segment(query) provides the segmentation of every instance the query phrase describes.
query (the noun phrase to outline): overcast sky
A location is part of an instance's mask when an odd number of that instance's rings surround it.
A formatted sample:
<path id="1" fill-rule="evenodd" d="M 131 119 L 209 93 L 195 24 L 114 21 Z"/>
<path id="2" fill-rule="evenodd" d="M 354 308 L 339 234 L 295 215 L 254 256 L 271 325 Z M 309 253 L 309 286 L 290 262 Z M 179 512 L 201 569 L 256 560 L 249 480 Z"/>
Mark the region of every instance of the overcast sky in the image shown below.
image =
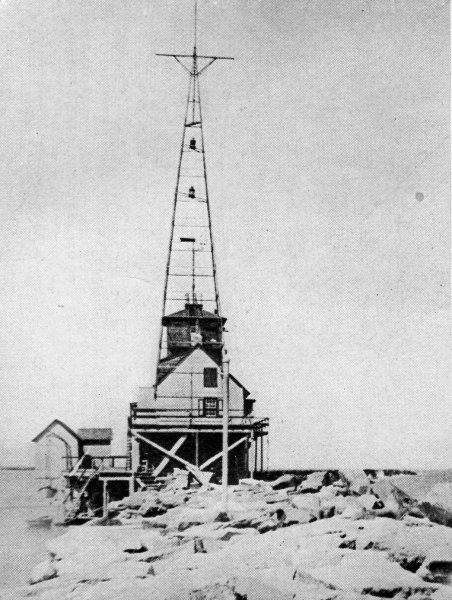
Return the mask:
<path id="1" fill-rule="evenodd" d="M 236 56 L 235 62 L 216 63 L 202 79 L 208 170 L 223 312 L 228 318 L 231 370 L 257 397 L 256 414 L 271 417 L 270 464 L 296 467 L 348 466 L 441 467 L 451 465 L 452 447 L 449 375 L 449 6 L 440 0 L 200 0 L 199 52 Z M 4 0 L 0 5 L 0 194 L 0 307 L 0 445 L 14 448 L 29 441 L 56 416 L 72 426 L 114 426 L 118 452 L 122 452 L 129 404 L 138 386 L 152 383 L 160 317 L 163 280 L 186 89 L 186 75 L 174 61 L 156 57 L 154 53 L 192 50 L 192 4 L 190 0 Z"/>

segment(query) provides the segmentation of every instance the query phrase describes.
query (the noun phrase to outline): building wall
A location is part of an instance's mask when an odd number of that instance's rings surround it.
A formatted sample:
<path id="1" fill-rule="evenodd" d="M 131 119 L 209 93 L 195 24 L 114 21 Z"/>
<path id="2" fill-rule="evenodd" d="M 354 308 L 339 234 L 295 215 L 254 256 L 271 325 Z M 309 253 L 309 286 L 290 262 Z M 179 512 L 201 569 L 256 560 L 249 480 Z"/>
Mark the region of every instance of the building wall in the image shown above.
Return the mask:
<path id="1" fill-rule="evenodd" d="M 193 410 L 198 408 L 198 398 L 211 397 L 221 398 L 223 394 L 220 369 L 212 359 L 201 349 L 197 349 L 172 372 L 158 387 L 157 400 L 151 399 L 149 406 L 153 408 Z M 244 404 L 243 389 L 230 378 L 230 410 L 243 412 Z M 216 368 L 218 372 L 217 387 L 204 387 L 204 368 Z M 144 403 L 140 402 L 140 407 L 145 407 Z"/>
<path id="2" fill-rule="evenodd" d="M 65 428 L 58 424 L 55 424 L 50 431 L 46 434 L 37 442 L 35 442 L 35 465 L 37 477 L 57 477 L 62 471 L 66 469 L 66 458 L 67 448 L 61 438 L 67 442 L 69 448 L 69 452 L 72 457 L 77 457 L 79 452 L 78 445 L 78 440 L 68 432 Z"/>

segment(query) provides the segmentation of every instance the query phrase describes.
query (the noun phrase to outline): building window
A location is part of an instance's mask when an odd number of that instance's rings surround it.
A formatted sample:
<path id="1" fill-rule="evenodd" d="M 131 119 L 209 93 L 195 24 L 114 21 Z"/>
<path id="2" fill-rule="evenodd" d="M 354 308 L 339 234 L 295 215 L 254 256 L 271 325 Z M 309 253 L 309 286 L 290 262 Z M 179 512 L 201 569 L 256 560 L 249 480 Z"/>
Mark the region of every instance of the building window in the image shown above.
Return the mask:
<path id="1" fill-rule="evenodd" d="M 204 368 L 204 387 L 209 388 L 217 388 L 218 385 L 217 380 L 217 369 L 215 368 Z"/>
<path id="2" fill-rule="evenodd" d="M 219 408 L 218 398 L 204 398 L 204 403 L 203 412 L 204 416 L 209 417 L 218 417 L 218 406 Z"/>

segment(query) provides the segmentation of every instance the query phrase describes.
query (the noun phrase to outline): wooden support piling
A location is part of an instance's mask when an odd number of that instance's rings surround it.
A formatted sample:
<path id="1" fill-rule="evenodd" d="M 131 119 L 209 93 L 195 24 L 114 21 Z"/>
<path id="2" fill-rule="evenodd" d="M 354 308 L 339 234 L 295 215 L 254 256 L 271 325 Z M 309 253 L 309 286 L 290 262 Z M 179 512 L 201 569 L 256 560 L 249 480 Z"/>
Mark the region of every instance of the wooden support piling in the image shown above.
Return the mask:
<path id="1" fill-rule="evenodd" d="M 107 487 L 108 483 L 106 479 L 103 482 L 103 517 L 108 517 L 108 491 Z"/>

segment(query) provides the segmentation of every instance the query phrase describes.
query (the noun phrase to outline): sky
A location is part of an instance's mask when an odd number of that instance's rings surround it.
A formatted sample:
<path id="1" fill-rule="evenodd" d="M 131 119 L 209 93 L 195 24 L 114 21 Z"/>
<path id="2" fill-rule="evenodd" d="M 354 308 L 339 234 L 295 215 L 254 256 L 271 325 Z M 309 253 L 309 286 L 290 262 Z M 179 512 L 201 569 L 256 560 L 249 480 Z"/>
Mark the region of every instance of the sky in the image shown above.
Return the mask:
<path id="1" fill-rule="evenodd" d="M 449 335 L 450 221 L 449 192 L 449 5 L 441 0 L 200 0 L 198 51 L 236 57 L 234 62 L 215 63 L 201 79 L 211 206 L 223 313 L 228 317 L 227 343 L 233 372 L 256 397 L 256 415 L 270 417 L 269 464 L 273 467 L 323 468 L 336 467 L 450 468 L 452 456 Z M 0 138 L 0 451 L 10 460 L 24 461 L 32 438 L 56 417 L 72 426 L 112 426 L 115 433 L 115 452 L 123 453 L 129 403 L 135 400 L 138 386 L 152 384 L 158 341 L 163 282 L 187 82 L 185 72 L 173 61 L 155 56 L 156 52 L 190 52 L 193 44 L 191 0 L 4 0 L 0 5 Z"/>

